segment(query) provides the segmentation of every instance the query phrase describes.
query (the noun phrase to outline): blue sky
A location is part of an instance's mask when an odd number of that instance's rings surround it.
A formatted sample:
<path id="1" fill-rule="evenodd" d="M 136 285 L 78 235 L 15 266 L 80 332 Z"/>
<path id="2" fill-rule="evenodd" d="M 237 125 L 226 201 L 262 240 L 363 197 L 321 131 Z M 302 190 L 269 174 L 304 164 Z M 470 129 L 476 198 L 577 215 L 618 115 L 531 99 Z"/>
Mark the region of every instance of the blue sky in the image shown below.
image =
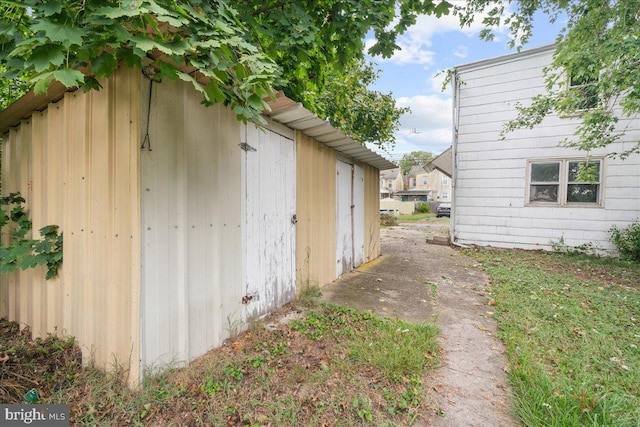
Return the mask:
<path id="1" fill-rule="evenodd" d="M 403 154 L 413 151 L 430 151 L 437 155 L 451 145 L 451 89 L 441 92 L 444 75 L 435 76 L 439 71 L 449 69 L 456 66 L 517 51 L 508 47 L 509 36 L 506 30 L 497 32 L 495 40 L 491 42 L 486 42 L 479 39 L 478 35 L 483 26 L 478 23 L 469 28 L 461 29 L 456 16 L 447 16 L 439 19 L 432 17 L 424 16 L 398 40 L 401 49 L 392 58 L 384 59 L 377 57 L 369 59 L 376 63 L 381 72 L 379 79 L 371 89 L 393 94 L 398 106 L 409 106 L 412 112 L 401 117 L 401 129 L 396 135 L 396 146 L 384 156 L 393 160 L 399 160 Z M 523 50 L 552 43 L 562 28 L 562 22 L 550 24 L 546 15 L 539 14 L 534 23 L 533 36 Z M 374 40 L 367 39 L 367 45 L 373 44 Z"/>

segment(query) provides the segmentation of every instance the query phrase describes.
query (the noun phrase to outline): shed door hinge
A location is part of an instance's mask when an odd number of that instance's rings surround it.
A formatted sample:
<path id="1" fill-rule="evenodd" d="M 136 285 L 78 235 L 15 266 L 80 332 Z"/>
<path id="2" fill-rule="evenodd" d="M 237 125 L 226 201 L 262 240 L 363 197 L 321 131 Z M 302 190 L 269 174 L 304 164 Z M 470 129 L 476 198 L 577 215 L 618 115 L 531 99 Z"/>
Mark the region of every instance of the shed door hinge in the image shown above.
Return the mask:
<path id="1" fill-rule="evenodd" d="M 256 152 L 257 150 L 253 147 L 251 146 L 247 143 L 242 143 L 240 144 L 239 144 L 241 149 L 248 152 Z"/>

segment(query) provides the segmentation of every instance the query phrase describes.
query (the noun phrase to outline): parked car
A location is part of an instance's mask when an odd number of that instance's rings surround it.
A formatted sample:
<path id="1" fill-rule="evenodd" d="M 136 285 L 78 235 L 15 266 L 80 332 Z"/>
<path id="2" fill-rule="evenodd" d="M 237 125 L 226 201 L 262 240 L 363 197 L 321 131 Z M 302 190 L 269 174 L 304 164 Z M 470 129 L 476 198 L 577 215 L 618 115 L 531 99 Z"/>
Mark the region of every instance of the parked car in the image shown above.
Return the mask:
<path id="1" fill-rule="evenodd" d="M 444 217 L 442 216 L 450 217 L 451 207 L 451 203 L 442 203 L 440 204 L 439 204 L 436 210 L 436 217 Z"/>

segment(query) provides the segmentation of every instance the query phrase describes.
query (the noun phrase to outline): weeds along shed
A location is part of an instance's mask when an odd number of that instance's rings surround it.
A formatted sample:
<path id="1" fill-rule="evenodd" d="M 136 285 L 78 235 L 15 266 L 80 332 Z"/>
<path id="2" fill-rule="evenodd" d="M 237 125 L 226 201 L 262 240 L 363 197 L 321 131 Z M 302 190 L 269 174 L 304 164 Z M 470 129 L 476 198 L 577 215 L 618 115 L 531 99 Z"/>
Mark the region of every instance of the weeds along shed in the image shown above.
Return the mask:
<path id="1" fill-rule="evenodd" d="M 329 283 L 338 276 L 379 255 L 379 170 L 396 166 L 353 141 L 280 93 L 272 103 L 264 130 L 238 122 L 231 111 L 222 106 L 203 107 L 198 93 L 184 82 L 149 82 L 138 70 L 122 68 L 96 92 L 69 91 L 53 84 L 47 96 L 26 95 L 0 114 L 0 134 L 2 138 L 2 193 L 22 192 L 35 229 L 56 223 L 64 234 L 63 266 L 55 280 L 46 281 L 40 268 L 0 276 L 0 315 L 30 326 L 36 336 L 55 333 L 75 336 L 86 357 L 107 368 L 116 363 L 127 371 L 132 384 L 138 383 L 145 369 L 185 363 L 221 344 L 231 333 L 244 327 L 250 318 L 262 316 L 292 300 L 303 285 Z"/>

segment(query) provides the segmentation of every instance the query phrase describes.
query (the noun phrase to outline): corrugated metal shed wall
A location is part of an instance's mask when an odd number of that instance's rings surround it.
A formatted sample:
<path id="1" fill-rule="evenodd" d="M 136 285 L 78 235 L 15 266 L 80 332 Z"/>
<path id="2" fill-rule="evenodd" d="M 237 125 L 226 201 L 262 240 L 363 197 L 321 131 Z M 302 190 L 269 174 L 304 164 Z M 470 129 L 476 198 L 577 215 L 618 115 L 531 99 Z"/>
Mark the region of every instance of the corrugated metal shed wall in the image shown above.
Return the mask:
<path id="1" fill-rule="evenodd" d="M 221 343 L 244 317 L 242 301 L 244 261 L 242 249 L 243 205 L 244 196 L 241 192 L 242 164 L 240 126 L 232 111 L 218 104 L 208 108 L 200 104 L 201 96 L 191 86 L 183 82 L 164 81 L 153 86 L 150 120 L 151 152 L 146 146 L 142 153 L 143 288 L 143 366 L 148 367 L 189 361 Z M 146 120 L 149 80 L 143 79 L 143 129 L 146 129 Z"/>
<path id="2" fill-rule="evenodd" d="M 2 194 L 19 191 L 26 197 L 34 231 L 47 224 L 59 224 L 64 234 L 64 262 L 58 278 L 53 281 L 45 281 L 43 268 L 2 275 L 0 290 L 0 315 L 30 326 L 37 337 L 50 333 L 73 335 L 81 343 L 85 362 L 92 356 L 98 365 L 108 367 L 116 361 L 137 379 L 138 371 L 140 262 L 139 179 L 139 126 L 140 106 L 139 73 L 121 69 L 114 77 L 104 82 L 102 91 L 85 93 L 79 91 L 66 93 L 62 100 L 33 115 L 3 137 Z"/>
<path id="3" fill-rule="evenodd" d="M 380 207 L 379 184 L 379 170 L 369 165 L 361 164 L 364 171 L 364 258 L 364 262 L 369 262 L 379 257 L 381 253 L 380 244 L 380 226 L 379 211 Z"/>
<path id="4" fill-rule="evenodd" d="M 297 214 L 296 271 L 298 292 L 308 284 L 323 286 L 335 280 L 336 228 L 335 206 L 336 200 L 336 151 L 297 131 L 296 137 L 297 143 L 296 151 L 297 157 Z"/>

